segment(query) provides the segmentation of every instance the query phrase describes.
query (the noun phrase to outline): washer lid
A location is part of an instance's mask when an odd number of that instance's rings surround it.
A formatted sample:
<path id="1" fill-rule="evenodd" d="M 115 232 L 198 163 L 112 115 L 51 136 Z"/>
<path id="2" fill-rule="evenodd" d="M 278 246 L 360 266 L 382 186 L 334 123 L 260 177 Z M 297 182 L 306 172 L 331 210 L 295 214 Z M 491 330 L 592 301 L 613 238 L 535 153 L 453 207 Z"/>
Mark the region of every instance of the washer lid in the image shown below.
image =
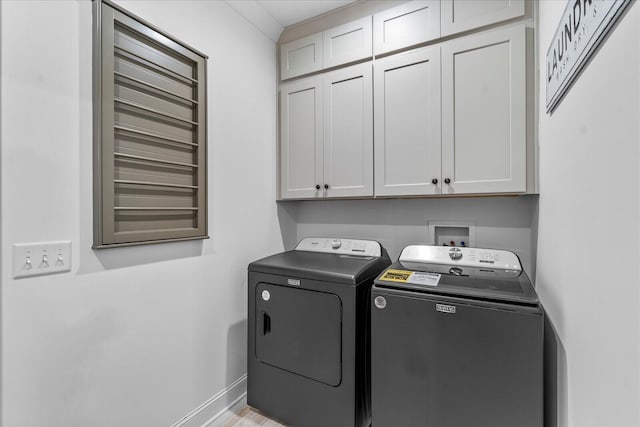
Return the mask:
<path id="1" fill-rule="evenodd" d="M 528 305 L 538 305 L 539 301 L 531 282 L 524 271 L 495 269 L 490 267 L 461 267 L 457 265 L 449 265 L 429 263 L 404 262 L 399 261 L 392 265 L 376 279 L 375 284 L 379 286 L 401 289 L 423 293 L 465 297 L 480 300 L 486 300 Z"/>
<path id="2" fill-rule="evenodd" d="M 380 256 L 364 256 L 345 253 L 331 253 L 302 250 L 298 249 L 277 254 L 252 262 L 248 268 L 250 272 L 258 272 L 289 276 L 293 279 L 306 279 L 356 285 L 375 276 L 392 262 L 382 247 Z"/>

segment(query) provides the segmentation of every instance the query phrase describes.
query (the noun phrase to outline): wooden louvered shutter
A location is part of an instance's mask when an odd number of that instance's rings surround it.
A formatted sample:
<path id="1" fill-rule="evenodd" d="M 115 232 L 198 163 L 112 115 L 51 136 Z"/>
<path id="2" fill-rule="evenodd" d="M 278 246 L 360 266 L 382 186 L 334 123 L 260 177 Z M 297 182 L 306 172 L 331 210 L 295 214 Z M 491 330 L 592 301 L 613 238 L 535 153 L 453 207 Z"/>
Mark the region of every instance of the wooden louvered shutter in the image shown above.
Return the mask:
<path id="1" fill-rule="evenodd" d="M 95 67 L 96 77 L 96 124 L 94 206 L 94 248 L 207 237 L 206 162 L 206 57 L 111 3 L 97 1 L 96 17 L 97 31 Z"/>

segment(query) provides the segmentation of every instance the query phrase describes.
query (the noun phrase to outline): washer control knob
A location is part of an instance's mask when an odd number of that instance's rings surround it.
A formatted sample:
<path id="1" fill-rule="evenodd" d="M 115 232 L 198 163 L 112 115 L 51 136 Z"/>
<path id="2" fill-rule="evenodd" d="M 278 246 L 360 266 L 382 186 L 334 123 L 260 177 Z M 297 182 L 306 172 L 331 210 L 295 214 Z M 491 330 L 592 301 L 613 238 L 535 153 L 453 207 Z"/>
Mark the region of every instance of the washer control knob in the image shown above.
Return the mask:
<path id="1" fill-rule="evenodd" d="M 341 247 L 342 243 L 340 240 L 336 239 L 331 242 L 331 247 L 334 249 L 339 249 Z"/>
<path id="2" fill-rule="evenodd" d="M 458 260 L 462 259 L 463 255 L 462 249 L 454 247 L 449 250 L 449 256 L 451 260 Z"/>
<path id="3" fill-rule="evenodd" d="M 383 309 L 386 307 L 387 303 L 385 298 L 381 296 L 377 296 L 374 300 L 374 305 L 379 309 Z"/>

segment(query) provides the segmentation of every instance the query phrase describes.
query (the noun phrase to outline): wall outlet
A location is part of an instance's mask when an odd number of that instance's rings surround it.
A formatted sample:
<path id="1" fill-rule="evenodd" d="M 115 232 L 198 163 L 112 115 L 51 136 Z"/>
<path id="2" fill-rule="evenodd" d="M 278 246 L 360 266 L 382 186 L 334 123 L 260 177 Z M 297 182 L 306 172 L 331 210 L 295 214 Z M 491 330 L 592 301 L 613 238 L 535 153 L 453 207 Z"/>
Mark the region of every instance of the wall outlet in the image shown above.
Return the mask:
<path id="1" fill-rule="evenodd" d="M 71 270 L 71 241 L 59 241 L 57 242 L 23 243 L 13 245 L 13 278 L 59 273 Z"/>

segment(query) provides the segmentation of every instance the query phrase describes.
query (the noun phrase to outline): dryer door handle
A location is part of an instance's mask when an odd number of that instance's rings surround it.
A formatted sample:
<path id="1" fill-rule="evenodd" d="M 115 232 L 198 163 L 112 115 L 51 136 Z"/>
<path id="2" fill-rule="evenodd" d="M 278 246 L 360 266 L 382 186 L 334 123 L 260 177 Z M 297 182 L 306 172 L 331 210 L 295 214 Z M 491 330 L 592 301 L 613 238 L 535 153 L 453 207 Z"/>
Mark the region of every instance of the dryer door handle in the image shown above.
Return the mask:
<path id="1" fill-rule="evenodd" d="M 265 312 L 263 312 L 263 335 L 266 335 L 271 332 L 271 319 L 269 315 Z"/>

